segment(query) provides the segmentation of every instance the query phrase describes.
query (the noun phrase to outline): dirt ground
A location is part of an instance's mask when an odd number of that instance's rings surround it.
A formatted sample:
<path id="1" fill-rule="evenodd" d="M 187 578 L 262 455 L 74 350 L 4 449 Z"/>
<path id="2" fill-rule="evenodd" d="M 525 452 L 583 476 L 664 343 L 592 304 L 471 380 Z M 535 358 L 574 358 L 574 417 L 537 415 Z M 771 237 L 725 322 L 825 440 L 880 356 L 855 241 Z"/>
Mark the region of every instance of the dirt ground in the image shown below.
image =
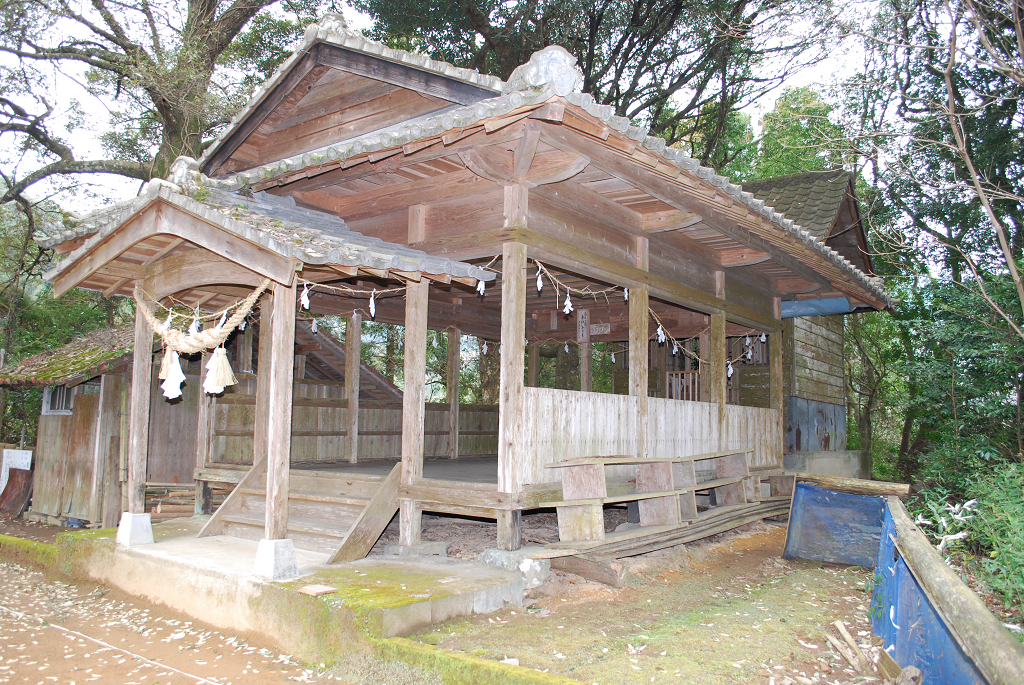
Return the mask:
<path id="1" fill-rule="evenodd" d="M 11 519 L 0 517 L 0 534 L 51 544 L 55 542 L 57 535 L 62 532 L 66 532 L 70 529 L 22 519 Z"/>
<path id="2" fill-rule="evenodd" d="M 739 682 L 774 684 L 849 682 L 859 675 L 824 642 L 825 625 L 841 619 L 869 655 L 878 653 L 867 616 L 870 599 L 863 589 L 872 572 L 868 570 L 781 559 L 786 533 L 784 524 L 765 523 L 672 550 L 633 558 L 628 561 L 635 582 L 619 590 L 557 572 L 548 583 L 534 591 L 532 605 L 527 610 L 507 608 L 497 614 L 450 621 L 417 638 L 425 642 L 498 660 L 515 659 L 521 665 L 600 685 L 624 683 L 676 682 L 717 684 Z"/>
<path id="3" fill-rule="evenodd" d="M 389 664 L 354 655 L 349 663 L 329 669 L 299 664 L 290 657 L 243 635 L 224 633 L 184 615 L 95 584 L 66 584 L 15 564 L 0 562 L 0 683 L 77 684 L 94 682 L 133 685 L 170 685 L 203 683 L 259 685 L 275 683 L 325 683 L 391 685 L 436 685 L 441 681 L 403 664 Z"/>

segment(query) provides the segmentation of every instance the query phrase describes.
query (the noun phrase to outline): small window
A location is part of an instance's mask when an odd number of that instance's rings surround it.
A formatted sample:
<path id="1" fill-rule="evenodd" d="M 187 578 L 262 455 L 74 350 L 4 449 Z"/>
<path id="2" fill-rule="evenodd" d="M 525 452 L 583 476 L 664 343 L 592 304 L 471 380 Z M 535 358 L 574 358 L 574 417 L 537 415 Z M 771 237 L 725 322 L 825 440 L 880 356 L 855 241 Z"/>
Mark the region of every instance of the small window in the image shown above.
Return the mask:
<path id="1" fill-rule="evenodd" d="M 51 415 L 72 414 L 72 409 L 73 391 L 64 385 L 46 387 L 44 391 L 42 414 L 47 415 Z"/>

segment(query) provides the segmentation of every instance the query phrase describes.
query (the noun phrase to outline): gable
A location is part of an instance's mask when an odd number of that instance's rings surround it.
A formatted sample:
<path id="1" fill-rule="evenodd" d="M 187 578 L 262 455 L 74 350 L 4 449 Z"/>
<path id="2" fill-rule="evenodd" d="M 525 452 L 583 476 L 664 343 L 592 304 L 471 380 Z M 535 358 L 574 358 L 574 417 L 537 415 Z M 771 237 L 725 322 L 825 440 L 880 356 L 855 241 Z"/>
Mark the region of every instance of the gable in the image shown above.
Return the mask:
<path id="1" fill-rule="evenodd" d="M 493 97 L 500 86 L 479 74 L 439 63 L 401 51 L 384 48 L 346 31 L 329 33 L 326 40 L 317 39 L 297 51 L 251 100 L 249 104 L 207 151 L 201 163 L 202 172 L 212 176 L 232 173 L 340 142 L 422 116 Z M 360 45 L 352 47 L 345 44 L 358 40 Z"/>

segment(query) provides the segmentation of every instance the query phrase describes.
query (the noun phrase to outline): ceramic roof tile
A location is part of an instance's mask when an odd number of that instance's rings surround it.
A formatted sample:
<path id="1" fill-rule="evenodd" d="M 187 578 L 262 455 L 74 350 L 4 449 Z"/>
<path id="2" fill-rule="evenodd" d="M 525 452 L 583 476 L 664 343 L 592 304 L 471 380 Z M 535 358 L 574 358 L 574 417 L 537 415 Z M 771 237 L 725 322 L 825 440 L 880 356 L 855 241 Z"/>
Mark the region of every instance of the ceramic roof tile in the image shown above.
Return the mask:
<path id="1" fill-rule="evenodd" d="M 131 356 L 134 345 L 134 327 L 101 329 L 88 334 L 61 347 L 28 357 L 9 369 L 0 370 L 0 385 L 60 385 L 81 377 L 89 378 L 115 366 Z"/>
<path id="2" fill-rule="evenodd" d="M 847 192 L 850 176 L 848 172 L 838 169 L 824 172 L 810 172 L 747 182 L 743 188 L 799 225 L 814 237 L 823 241 L 831 228 Z"/>

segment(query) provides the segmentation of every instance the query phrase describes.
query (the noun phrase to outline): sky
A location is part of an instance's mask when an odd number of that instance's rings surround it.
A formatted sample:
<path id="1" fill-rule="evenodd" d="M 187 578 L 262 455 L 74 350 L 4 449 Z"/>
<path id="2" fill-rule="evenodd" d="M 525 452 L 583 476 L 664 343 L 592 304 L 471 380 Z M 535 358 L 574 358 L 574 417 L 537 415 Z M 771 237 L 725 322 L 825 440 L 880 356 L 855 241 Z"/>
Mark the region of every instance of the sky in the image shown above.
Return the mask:
<path id="1" fill-rule="evenodd" d="M 78 159 L 101 159 L 105 157 L 99 136 L 108 126 L 110 113 L 105 104 L 86 91 L 82 72 L 55 70 L 49 76 L 51 93 L 59 93 L 58 121 L 69 121 L 72 115 L 70 104 L 73 100 L 79 103 L 84 114 L 85 124 L 70 141 Z M 134 197 L 143 185 L 138 181 L 113 175 L 82 175 L 76 193 L 59 193 L 53 197 L 66 209 L 82 215 L 105 205 Z M 860 59 L 849 51 L 854 48 L 850 47 L 842 51 L 834 51 L 822 62 L 802 70 L 791 76 L 783 87 L 826 86 L 840 82 L 854 73 Z M 784 88 L 778 88 L 741 110 L 750 115 L 757 136 L 762 115 L 773 108 Z M 351 28 L 364 31 L 372 25 L 371 18 L 346 6 L 344 14 Z M 54 190 L 40 183 L 29 193 L 35 197 L 52 194 Z"/>

